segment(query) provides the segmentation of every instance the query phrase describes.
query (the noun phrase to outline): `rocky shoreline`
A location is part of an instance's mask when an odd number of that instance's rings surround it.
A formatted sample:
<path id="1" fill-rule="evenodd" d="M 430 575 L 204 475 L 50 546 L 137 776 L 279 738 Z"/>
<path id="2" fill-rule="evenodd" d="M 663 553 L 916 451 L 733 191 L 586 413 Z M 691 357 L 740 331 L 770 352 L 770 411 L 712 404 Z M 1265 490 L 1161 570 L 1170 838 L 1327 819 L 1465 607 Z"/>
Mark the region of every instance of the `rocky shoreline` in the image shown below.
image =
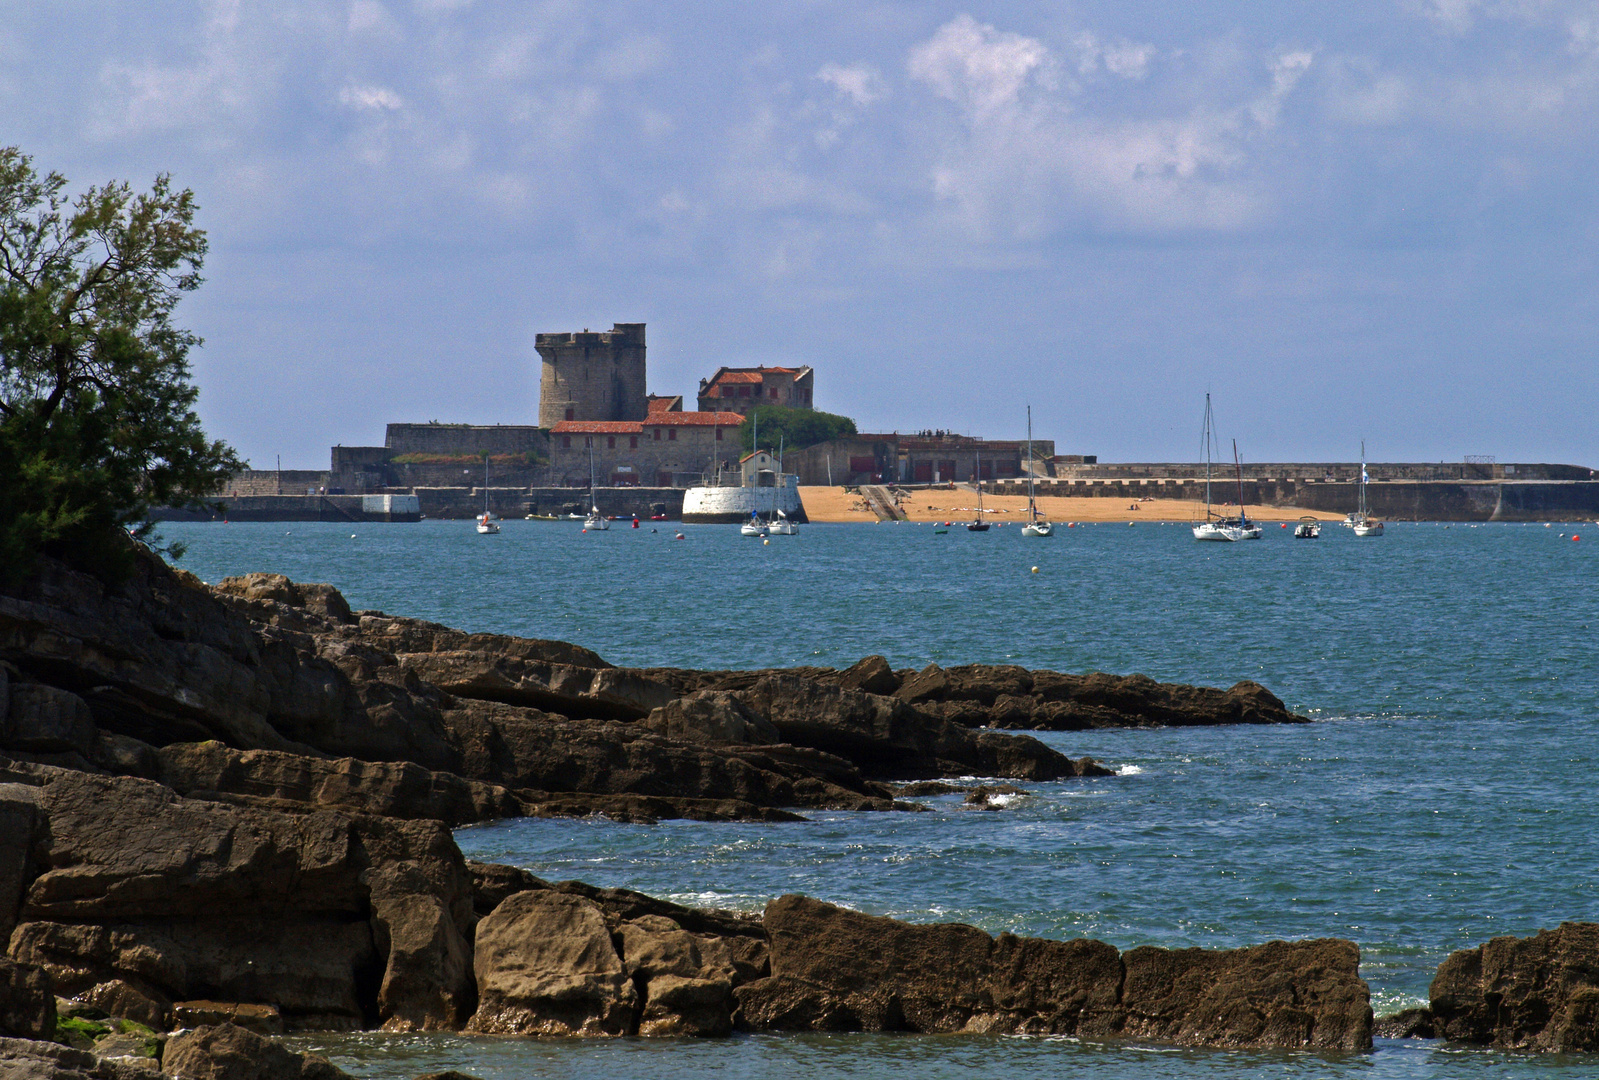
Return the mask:
<path id="1" fill-rule="evenodd" d="M 112 588 L 55 564 L 0 597 L 0 934 L 0 1076 L 340 1076 L 339 1071 L 261 1040 L 294 1030 L 444 1030 L 523 1035 L 723 1036 L 735 1031 L 881 1031 L 1058 1034 L 1192 1046 L 1369 1049 L 1375 1025 L 1355 943 L 1330 939 L 1223 950 L 1134 948 L 989 935 L 968 925 L 911 925 L 792 895 L 773 899 L 761 916 L 691 909 L 623 890 L 544 881 L 516 868 L 466 862 L 449 832 L 461 824 L 519 815 L 786 822 L 815 809 L 916 812 L 914 798 L 962 789 L 985 809 L 1020 789 L 995 781 L 1114 780 L 1091 758 L 1072 759 L 1015 730 L 1304 721 L 1257 683 L 1222 690 L 983 665 L 896 672 L 879 656 L 847 668 L 726 672 L 621 668 L 571 644 L 471 633 L 376 612 L 352 612 L 337 590 L 258 573 L 210 587 L 149 557 L 131 582 Z M 1429 1035 L 1523 1049 L 1597 1049 L 1599 926 L 1571 924 L 1522 942 L 1501 938 L 1442 965 L 1427 1012 L 1383 1020 L 1378 1033 Z"/>

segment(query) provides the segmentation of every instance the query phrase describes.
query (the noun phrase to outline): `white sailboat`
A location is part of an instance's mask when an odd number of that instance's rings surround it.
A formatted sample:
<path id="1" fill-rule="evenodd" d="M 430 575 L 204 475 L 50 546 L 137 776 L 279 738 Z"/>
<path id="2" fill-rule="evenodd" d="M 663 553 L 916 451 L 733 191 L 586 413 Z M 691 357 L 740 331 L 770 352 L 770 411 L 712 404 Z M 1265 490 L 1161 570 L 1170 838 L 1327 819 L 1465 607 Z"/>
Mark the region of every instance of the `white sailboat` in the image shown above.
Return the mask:
<path id="1" fill-rule="evenodd" d="M 592 434 L 589 438 L 589 451 L 591 471 L 591 510 L 584 521 L 584 531 L 607 531 L 609 527 L 609 522 L 601 512 L 597 504 L 596 486 Z"/>
<path id="2" fill-rule="evenodd" d="M 1259 539 L 1262 534 L 1260 529 L 1247 519 L 1242 510 L 1242 489 L 1241 466 L 1237 464 L 1236 443 L 1234 444 L 1235 460 L 1238 476 L 1240 514 L 1236 517 L 1229 517 L 1216 513 L 1212 508 L 1211 487 L 1215 436 L 1213 415 L 1210 396 L 1207 392 L 1202 436 L 1206 458 L 1206 493 L 1205 520 L 1191 526 L 1195 540 L 1206 541 L 1235 542 L 1246 539 Z"/>
<path id="3" fill-rule="evenodd" d="M 740 531 L 743 536 L 763 538 L 769 536 L 769 529 L 766 522 L 761 518 L 758 509 L 752 509 L 750 519 L 741 525 Z M 753 454 L 759 454 L 758 431 L 758 414 L 757 410 L 752 410 L 752 428 Z M 757 488 L 759 472 L 757 462 L 756 467 Z"/>
<path id="4" fill-rule="evenodd" d="M 770 535 L 795 535 L 797 530 L 795 523 L 787 517 L 786 513 L 778 507 L 779 492 L 784 480 L 783 466 L 782 462 L 784 442 L 784 435 L 780 434 L 780 441 L 776 475 L 777 484 L 773 487 L 773 504 L 772 513 L 766 524 Z"/>
<path id="5" fill-rule="evenodd" d="M 983 519 L 983 493 L 981 473 L 980 451 L 976 456 L 974 483 L 976 489 L 978 506 L 974 520 L 966 525 L 967 530 L 973 532 L 985 532 L 990 530 L 990 523 Z"/>
<path id="6" fill-rule="evenodd" d="M 1030 404 L 1027 413 L 1028 522 L 1022 529 L 1022 536 L 1048 537 L 1053 535 L 1053 525 L 1047 520 L 1041 520 L 1041 515 L 1036 506 L 1034 483 Z"/>
<path id="7" fill-rule="evenodd" d="M 1350 520 L 1353 531 L 1357 537 L 1378 536 L 1383 535 L 1384 527 L 1381 521 L 1370 517 L 1367 499 L 1366 487 L 1368 482 L 1368 475 L 1365 460 L 1364 443 L 1362 439 L 1361 450 L 1361 468 L 1359 488 L 1359 504 L 1357 513 Z"/>
<path id="8" fill-rule="evenodd" d="M 487 535 L 498 534 L 501 530 L 499 525 L 492 519 L 489 509 L 489 459 L 486 453 L 484 459 L 485 470 L 484 487 L 484 512 L 476 521 L 476 533 Z"/>

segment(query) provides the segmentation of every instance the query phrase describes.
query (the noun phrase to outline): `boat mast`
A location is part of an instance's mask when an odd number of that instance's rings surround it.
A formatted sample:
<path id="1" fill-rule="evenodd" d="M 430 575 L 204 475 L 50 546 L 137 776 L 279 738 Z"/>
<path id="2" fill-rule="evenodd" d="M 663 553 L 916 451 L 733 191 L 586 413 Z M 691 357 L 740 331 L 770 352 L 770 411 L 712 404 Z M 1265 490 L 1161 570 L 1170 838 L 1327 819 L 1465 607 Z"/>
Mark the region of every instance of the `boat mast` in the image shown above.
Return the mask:
<path id="1" fill-rule="evenodd" d="M 1365 459 L 1364 441 L 1361 440 L 1361 465 L 1358 508 L 1359 517 L 1364 521 L 1367 516 L 1366 493 L 1367 473 Z"/>
<path id="2" fill-rule="evenodd" d="M 1033 457 L 1031 433 L 1030 403 L 1027 407 L 1027 462 L 1029 501 L 1028 509 L 1030 521 L 1036 521 L 1038 515 L 1036 508 L 1034 492 Z"/>
<path id="3" fill-rule="evenodd" d="M 1211 506 L 1211 486 L 1213 426 L 1213 418 L 1210 395 L 1207 391 L 1202 436 L 1204 447 L 1206 470 L 1206 522 L 1212 518 Z"/>
<path id="4" fill-rule="evenodd" d="M 1232 442 L 1235 460 L 1235 468 L 1237 476 L 1239 507 L 1239 516 L 1241 520 L 1245 517 L 1244 510 L 1244 490 L 1242 484 L 1241 465 L 1236 444 L 1236 438 Z"/>

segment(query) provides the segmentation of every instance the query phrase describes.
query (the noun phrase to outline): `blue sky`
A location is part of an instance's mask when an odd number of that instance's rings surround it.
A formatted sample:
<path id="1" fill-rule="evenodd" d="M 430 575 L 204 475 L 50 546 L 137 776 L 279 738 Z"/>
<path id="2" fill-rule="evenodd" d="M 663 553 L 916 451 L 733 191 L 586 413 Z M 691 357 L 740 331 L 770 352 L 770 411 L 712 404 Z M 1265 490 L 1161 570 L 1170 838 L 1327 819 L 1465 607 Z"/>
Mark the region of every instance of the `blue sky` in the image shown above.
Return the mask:
<path id="1" fill-rule="evenodd" d="M 936 427 L 1018 438 L 1031 401 L 1038 435 L 1106 460 L 1194 459 L 1206 389 L 1213 393 L 1220 432 L 1252 460 L 1352 460 L 1363 437 L 1373 460 L 1458 460 L 1468 453 L 1599 466 L 1599 255 L 1599 0 L 1356 0 L 1322 3 L 679 3 L 404 0 L 146 2 L 0 0 L 0 137 L 81 186 L 121 176 L 144 186 L 160 170 L 196 191 L 212 242 L 205 286 L 179 309 L 207 342 L 194 359 L 206 425 L 261 467 L 326 467 L 328 445 L 380 443 L 387 420 L 532 423 L 537 415 L 535 333 L 648 322 L 652 392 L 688 393 L 720 364 L 812 364 L 819 407 L 853 416 L 867 431 Z"/>

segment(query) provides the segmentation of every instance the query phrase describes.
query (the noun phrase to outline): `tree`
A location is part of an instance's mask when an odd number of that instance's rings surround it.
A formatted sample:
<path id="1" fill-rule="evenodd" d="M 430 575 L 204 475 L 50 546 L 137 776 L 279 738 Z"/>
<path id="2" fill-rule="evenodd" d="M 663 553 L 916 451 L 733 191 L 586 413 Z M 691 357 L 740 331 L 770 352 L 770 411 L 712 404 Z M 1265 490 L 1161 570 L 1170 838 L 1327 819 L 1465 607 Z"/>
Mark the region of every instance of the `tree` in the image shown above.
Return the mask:
<path id="1" fill-rule="evenodd" d="M 754 450 L 755 429 L 758 424 L 761 441 L 766 448 L 776 449 L 780 441 L 786 449 L 799 449 L 856 433 L 856 425 L 851 418 L 810 409 L 798 409 L 772 405 L 764 405 L 753 408 L 740 427 L 741 444 L 745 450 Z"/>
<path id="2" fill-rule="evenodd" d="M 0 148 L 0 575 L 22 576 L 44 552 L 112 577 L 131 566 L 123 529 L 142 539 L 152 532 L 147 512 L 155 505 L 197 506 L 242 464 L 230 446 L 206 438 L 193 408 L 198 393 L 190 378 L 188 354 L 201 340 L 172 320 L 180 296 L 197 288 L 208 242 L 193 222 L 197 208 L 191 191 L 173 192 L 168 175 L 159 175 L 148 193 L 134 193 L 124 181 L 91 188 L 69 202 L 60 174 L 37 175 L 30 159 L 15 148 Z"/>

